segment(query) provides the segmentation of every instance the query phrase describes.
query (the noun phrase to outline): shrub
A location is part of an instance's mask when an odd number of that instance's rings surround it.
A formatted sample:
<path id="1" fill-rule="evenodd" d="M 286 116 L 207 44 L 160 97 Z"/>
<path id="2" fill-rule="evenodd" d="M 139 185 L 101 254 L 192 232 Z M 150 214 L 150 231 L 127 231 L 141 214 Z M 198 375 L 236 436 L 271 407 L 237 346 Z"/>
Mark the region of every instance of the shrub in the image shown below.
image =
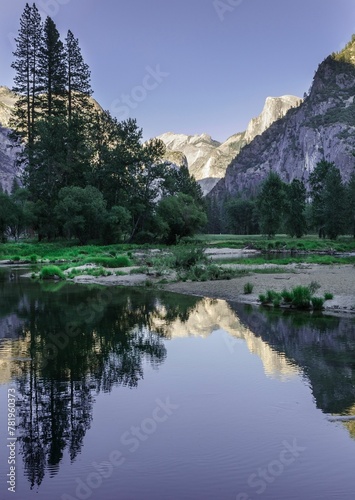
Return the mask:
<path id="1" fill-rule="evenodd" d="M 132 265 L 130 259 L 125 255 L 120 255 L 114 258 L 112 257 L 91 257 L 84 260 L 84 263 L 93 263 L 100 266 L 111 268 L 129 267 Z"/>
<path id="2" fill-rule="evenodd" d="M 205 248 L 201 246 L 178 245 L 173 249 L 174 261 L 174 267 L 178 269 L 183 269 L 187 270 L 196 265 L 207 262 L 207 258 L 205 254 Z"/>
<path id="3" fill-rule="evenodd" d="M 249 282 L 247 282 L 244 286 L 244 294 L 251 294 L 253 291 L 254 285 Z"/>
<path id="4" fill-rule="evenodd" d="M 279 297 L 275 297 L 272 302 L 272 303 L 275 308 L 279 308 L 281 303 L 281 298 Z"/>
<path id="5" fill-rule="evenodd" d="M 334 297 L 332 293 L 326 292 L 324 295 L 324 300 L 332 300 Z"/>
<path id="6" fill-rule="evenodd" d="M 324 299 L 321 297 L 312 297 L 311 299 L 312 305 L 314 310 L 322 310 L 323 308 L 324 303 Z"/>
<path id="7" fill-rule="evenodd" d="M 311 296 L 311 292 L 309 287 L 298 286 L 292 289 L 292 297 L 293 295 L 292 304 L 293 306 L 298 309 L 309 309 L 310 307 Z"/>
<path id="8" fill-rule="evenodd" d="M 273 300 L 281 300 L 281 294 L 278 293 L 272 290 L 267 290 L 266 294 L 266 298 L 267 302 L 272 303 L 275 301 Z"/>
<path id="9" fill-rule="evenodd" d="M 285 289 L 281 292 L 281 296 L 285 303 L 292 303 L 293 297 L 293 296 L 292 292 L 291 292 L 286 289 Z"/>
<path id="10" fill-rule="evenodd" d="M 40 279 L 53 279 L 57 278 L 66 280 L 64 273 L 58 266 L 50 265 L 52 266 L 46 266 L 41 269 L 40 274 Z"/>
<path id="11" fill-rule="evenodd" d="M 259 301 L 263 304 L 267 303 L 267 300 L 265 295 L 264 294 L 260 294 L 259 297 Z"/>
<path id="12" fill-rule="evenodd" d="M 37 263 L 38 258 L 37 255 L 31 255 L 30 258 L 31 263 L 35 263 L 33 264 Z"/>
<path id="13" fill-rule="evenodd" d="M 15 255 L 12 259 L 13 261 L 17 262 L 21 260 L 20 256 L 19 255 Z"/>

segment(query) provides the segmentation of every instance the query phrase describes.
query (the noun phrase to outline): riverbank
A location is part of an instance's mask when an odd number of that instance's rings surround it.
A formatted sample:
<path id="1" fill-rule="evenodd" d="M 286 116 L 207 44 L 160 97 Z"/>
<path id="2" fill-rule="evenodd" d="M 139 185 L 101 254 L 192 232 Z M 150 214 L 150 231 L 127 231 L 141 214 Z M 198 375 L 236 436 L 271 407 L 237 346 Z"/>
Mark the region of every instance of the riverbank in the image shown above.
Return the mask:
<path id="1" fill-rule="evenodd" d="M 351 265 L 334 265 L 328 266 L 313 264 L 291 264 L 287 266 L 282 266 L 282 273 L 277 265 L 271 264 L 248 266 L 235 264 L 227 266 L 235 269 L 249 271 L 246 275 L 228 280 L 206 281 L 192 282 L 194 281 L 161 283 L 161 277 L 156 276 L 153 271 L 149 274 L 140 273 L 136 274 L 101 276 L 97 277 L 88 275 L 76 276 L 73 281 L 82 284 L 98 284 L 108 286 L 149 286 L 168 291 L 184 294 L 252 304 L 259 304 L 258 296 L 270 289 L 280 293 L 284 288 L 289 290 L 296 286 L 308 286 L 313 282 L 318 284 L 320 288 L 316 291 L 315 296 L 322 296 L 326 293 L 333 293 L 333 299 L 324 302 L 324 311 L 334 313 L 355 313 L 355 267 Z M 245 283 L 250 283 L 254 286 L 252 294 L 244 295 L 244 287 Z"/>
<path id="2" fill-rule="evenodd" d="M 326 266 L 313 264 L 311 265 L 303 264 L 284 266 L 285 272 L 272 274 L 273 266 L 267 264 L 263 266 L 252 266 L 263 268 L 263 274 L 256 273 L 226 281 L 189 282 L 170 283 L 163 286 L 164 289 L 174 292 L 253 304 L 259 304 L 258 296 L 270 289 L 280 293 L 284 288 L 289 289 L 299 285 L 308 286 L 313 282 L 319 283 L 319 288 L 314 295 L 321 296 L 328 292 L 333 294 L 333 299 L 324 302 L 324 311 L 336 313 L 355 313 L 355 267 L 351 265 L 342 265 Z M 244 287 L 245 283 L 251 283 L 253 287 L 253 294 L 244 295 Z M 246 266 L 232 266 L 239 268 L 246 268 Z M 266 272 L 270 269 L 270 275 Z"/>

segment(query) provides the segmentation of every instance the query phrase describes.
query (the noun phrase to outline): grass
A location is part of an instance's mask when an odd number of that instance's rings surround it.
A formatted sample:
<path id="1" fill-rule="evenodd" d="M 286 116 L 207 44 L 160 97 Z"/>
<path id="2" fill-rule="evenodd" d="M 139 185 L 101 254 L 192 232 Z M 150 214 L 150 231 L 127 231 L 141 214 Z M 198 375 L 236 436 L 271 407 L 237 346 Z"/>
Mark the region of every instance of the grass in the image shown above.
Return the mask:
<path id="1" fill-rule="evenodd" d="M 248 282 L 244 285 L 244 294 L 249 295 L 247 294 L 252 294 L 254 287 L 254 285 L 252 283 Z"/>
<path id="2" fill-rule="evenodd" d="M 332 293 L 328 292 L 324 293 L 324 299 L 325 301 L 330 300 L 331 300 L 335 297 L 334 296 Z"/>
<path id="3" fill-rule="evenodd" d="M 325 299 L 322 297 L 317 297 L 313 296 L 312 289 L 317 288 L 312 281 L 311 286 L 296 286 L 291 290 L 283 289 L 281 293 L 269 289 L 265 294 L 259 294 L 259 300 L 262 305 L 271 305 L 275 308 L 279 308 L 283 305 L 300 310 L 307 310 L 311 309 L 319 311 L 323 309 Z"/>
<path id="4" fill-rule="evenodd" d="M 321 297 L 312 297 L 311 300 L 312 306 L 314 311 L 315 310 L 322 310 L 324 305 L 324 299 Z"/>
<path id="5" fill-rule="evenodd" d="M 228 280 L 238 277 L 246 276 L 249 272 L 242 270 L 238 270 L 230 268 L 222 267 L 212 264 L 206 265 L 202 264 L 198 264 L 185 271 L 181 271 L 178 275 L 178 279 L 182 281 L 205 281 Z"/>
<path id="6" fill-rule="evenodd" d="M 304 255 L 306 256 L 291 257 L 293 256 L 279 258 L 275 256 L 275 258 L 264 257 L 260 256 L 252 258 L 241 258 L 219 259 L 214 260 L 217 263 L 247 265 L 257 265 L 272 264 L 282 266 L 282 265 L 297 264 L 319 264 L 324 265 L 347 264 L 355 264 L 355 257 L 338 257 L 330 255 Z"/>
<path id="7" fill-rule="evenodd" d="M 39 275 L 40 279 L 44 280 L 47 279 L 53 279 L 57 278 L 65 280 L 66 278 L 63 272 L 58 266 L 50 265 L 51 266 L 46 266 L 42 268 Z"/>
<path id="8" fill-rule="evenodd" d="M 268 239 L 261 235 L 201 235 L 195 238 L 204 243 L 210 247 L 221 248 L 229 247 L 230 248 L 243 248 L 248 247 L 263 251 L 278 250 L 283 250 L 287 251 L 296 250 L 308 252 L 316 251 L 325 251 L 334 250 L 340 252 L 349 252 L 355 250 L 355 240 L 350 236 L 345 236 L 339 237 L 336 241 L 328 239 L 321 239 L 316 235 L 307 235 L 300 239 L 295 239 L 285 235 L 277 235 L 272 239 Z"/>
<path id="9" fill-rule="evenodd" d="M 128 256 L 124 255 L 119 255 L 121 256 L 113 257 L 99 256 L 89 257 L 84 260 L 84 264 L 89 263 L 93 263 L 93 264 L 108 268 L 113 268 L 128 267 L 132 266 L 132 263 Z"/>

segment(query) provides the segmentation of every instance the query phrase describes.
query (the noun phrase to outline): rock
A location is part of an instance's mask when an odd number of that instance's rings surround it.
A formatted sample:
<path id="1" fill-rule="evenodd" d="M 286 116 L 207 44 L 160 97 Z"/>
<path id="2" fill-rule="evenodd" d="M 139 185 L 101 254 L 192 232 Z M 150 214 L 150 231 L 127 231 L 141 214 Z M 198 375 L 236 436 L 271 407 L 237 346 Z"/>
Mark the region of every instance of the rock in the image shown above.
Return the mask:
<path id="1" fill-rule="evenodd" d="M 171 132 L 163 134 L 158 137 L 165 143 L 168 155 L 172 153 L 176 154 L 180 153 L 187 161 L 190 173 L 198 180 L 204 193 L 207 194 L 225 174 L 227 167 L 245 145 L 252 141 L 256 136 L 263 133 L 274 121 L 279 119 L 285 115 L 290 108 L 297 107 L 302 101 L 299 97 L 291 96 L 283 96 L 281 97 L 268 97 L 261 115 L 251 120 L 246 131 L 232 135 L 223 143 L 214 140 L 207 134 L 189 136 L 184 134 L 176 134 Z"/>
<path id="2" fill-rule="evenodd" d="M 319 161 L 324 160 L 334 163 L 340 170 L 344 181 L 348 180 L 354 168 L 355 130 L 355 105 L 354 101 L 355 89 L 355 65 L 354 61 L 355 47 L 355 38 L 343 51 L 328 57 L 320 65 L 316 74 L 309 94 L 303 102 L 296 108 L 289 109 L 285 116 L 272 124 L 266 131 L 254 138 L 229 165 L 224 178 L 213 188 L 210 195 L 218 200 L 227 195 L 235 195 L 242 192 L 257 193 L 260 185 L 271 170 L 278 173 L 283 181 L 288 183 L 295 179 L 302 179 L 307 184 L 311 173 Z"/>

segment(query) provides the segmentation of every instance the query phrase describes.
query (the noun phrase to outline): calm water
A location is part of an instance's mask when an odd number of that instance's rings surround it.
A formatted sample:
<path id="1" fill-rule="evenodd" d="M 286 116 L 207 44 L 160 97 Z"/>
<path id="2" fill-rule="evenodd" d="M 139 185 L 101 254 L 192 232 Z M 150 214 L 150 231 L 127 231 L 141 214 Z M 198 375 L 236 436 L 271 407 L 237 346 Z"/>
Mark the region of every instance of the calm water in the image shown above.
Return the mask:
<path id="1" fill-rule="evenodd" d="M 353 499 L 355 494 L 355 422 L 334 421 L 334 416 L 355 414 L 355 320 L 296 314 L 265 313 L 253 308 L 219 301 L 130 289 L 87 287 L 58 283 L 38 284 L 16 277 L 11 280 L 7 270 L 0 269 L 0 498 L 67 500 L 79 499 L 106 500 L 134 500 L 267 499 L 324 500 Z M 9 388 L 15 391 L 17 400 L 16 495 L 7 491 L 8 456 L 7 397 Z"/>

